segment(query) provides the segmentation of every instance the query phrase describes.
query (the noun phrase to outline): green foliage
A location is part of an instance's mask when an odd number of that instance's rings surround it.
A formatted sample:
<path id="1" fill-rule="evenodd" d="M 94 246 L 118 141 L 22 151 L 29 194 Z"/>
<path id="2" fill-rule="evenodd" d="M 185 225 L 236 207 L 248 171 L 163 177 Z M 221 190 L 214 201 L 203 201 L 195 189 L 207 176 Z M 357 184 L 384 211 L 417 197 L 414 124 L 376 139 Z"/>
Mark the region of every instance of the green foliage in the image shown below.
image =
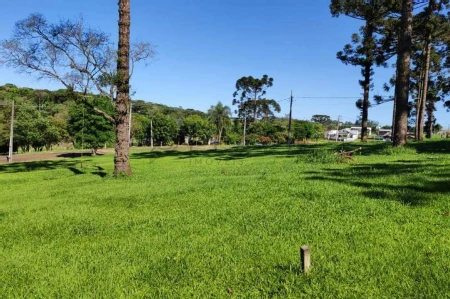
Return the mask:
<path id="1" fill-rule="evenodd" d="M 273 86 L 273 78 L 264 75 L 261 79 L 250 76 L 241 78 L 236 81 L 236 90 L 233 94 L 233 105 L 238 105 L 236 112 L 240 118 L 249 118 L 251 115 L 255 121 L 259 110 L 263 114 L 269 115 L 272 114 L 270 107 L 274 107 L 274 109 L 279 111 L 280 107 L 278 103 L 272 100 L 259 101 L 265 95 L 268 88 Z"/>
<path id="2" fill-rule="evenodd" d="M 211 122 L 215 125 L 218 138 L 219 143 L 221 140 L 222 133 L 224 128 L 230 128 L 231 126 L 231 121 L 230 117 L 231 115 L 231 111 L 229 107 L 224 105 L 219 101 L 217 105 L 213 106 L 212 105 L 208 111 L 208 117 Z"/>
<path id="3" fill-rule="evenodd" d="M 192 115 L 185 118 L 181 126 L 181 129 L 187 137 L 188 136 L 191 140 L 194 140 L 196 144 L 201 141 L 211 138 L 215 130 L 212 124 L 208 120 L 197 115 Z"/>
<path id="4" fill-rule="evenodd" d="M 262 120 L 258 120 L 249 124 L 247 132 L 250 135 L 255 135 L 263 137 L 267 137 L 271 139 L 271 141 L 280 144 L 286 142 L 287 137 L 286 128 L 286 124 L 283 122 L 278 120 L 276 121 L 274 120 L 264 119 Z"/>
<path id="5" fill-rule="evenodd" d="M 325 130 L 321 123 L 314 123 L 307 121 L 294 121 L 293 124 L 293 135 L 295 139 L 302 140 L 316 139 L 323 138 Z"/>
<path id="6" fill-rule="evenodd" d="M 92 149 L 94 153 L 100 148 L 104 147 L 106 143 L 113 143 L 115 134 L 114 133 L 113 124 L 103 116 L 96 112 L 93 107 L 97 107 L 103 111 L 113 114 L 114 108 L 108 99 L 103 97 L 94 96 L 75 103 L 70 107 L 68 125 L 68 131 L 76 147 L 79 148 L 83 147 Z"/>
<path id="7" fill-rule="evenodd" d="M 242 136 L 239 134 L 235 132 L 231 131 L 232 132 L 227 132 L 223 139 L 226 144 L 235 145 L 239 144 L 242 140 Z"/>
<path id="8" fill-rule="evenodd" d="M 178 129 L 177 121 L 174 119 L 159 112 L 153 117 L 152 116 L 153 122 L 153 134 L 154 140 L 157 145 L 167 145 L 171 144 L 176 137 L 177 137 Z M 148 127 L 148 132 L 150 131 L 150 127 Z"/>
<path id="9" fill-rule="evenodd" d="M 139 145 L 143 145 L 145 143 L 145 139 L 149 138 L 148 134 L 147 134 L 149 126 L 150 126 L 150 118 L 143 115 L 134 113 L 133 115 L 132 113 L 131 135 L 132 140 L 136 140 L 137 141 Z"/>
<path id="10" fill-rule="evenodd" d="M 311 122 L 323 124 L 321 125 L 325 128 L 331 128 L 332 124 L 332 121 L 330 116 L 326 115 L 322 115 L 316 114 L 317 115 L 313 115 L 311 119 Z"/>

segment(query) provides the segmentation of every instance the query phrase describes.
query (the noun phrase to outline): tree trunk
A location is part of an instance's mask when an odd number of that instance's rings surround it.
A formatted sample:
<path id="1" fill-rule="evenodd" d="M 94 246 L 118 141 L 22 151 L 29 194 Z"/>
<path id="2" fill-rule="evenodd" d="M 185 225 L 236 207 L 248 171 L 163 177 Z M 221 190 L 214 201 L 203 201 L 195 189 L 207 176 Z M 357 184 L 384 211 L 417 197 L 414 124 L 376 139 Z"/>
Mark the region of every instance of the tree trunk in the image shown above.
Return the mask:
<path id="1" fill-rule="evenodd" d="M 413 8 L 413 0 L 402 0 L 402 9 L 401 24 L 397 55 L 397 73 L 395 93 L 396 103 L 395 134 L 393 140 L 393 146 L 401 146 L 406 145 L 407 141 L 408 108 L 410 73 L 410 60 L 411 56 L 412 34 Z"/>
<path id="2" fill-rule="evenodd" d="M 363 142 L 367 142 L 367 132 L 368 118 L 369 100 L 370 86 L 371 74 L 373 62 L 373 53 L 372 55 L 373 47 L 373 28 L 370 24 L 366 24 L 366 30 L 364 40 L 364 46 L 367 49 L 368 53 L 366 58 L 367 60 L 366 64 L 363 69 L 364 79 L 364 87 L 363 85 L 364 90 L 362 112 L 362 120 L 361 141 Z"/>
<path id="3" fill-rule="evenodd" d="M 431 138 L 433 133 L 434 119 L 434 111 L 435 107 L 434 102 L 433 100 L 430 100 L 426 107 L 427 116 L 426 131 L 426 138 Z"/>
<path id="4" fill-rule="evenodd" d="M 243 135 L 242 142 L 243 146 L 246 146 L 246 135 L 247 119 L 247 114 L 248 113 L 244 112 L 244 126 Z"/>
<path id="5" fill-rule="evenodd" d="M 394 127 L 395 129 L 396 117 L 395 119 L 396 115 L 396 99 L 394 96 L 393 109 L 392 121 L 391 132 L 391 139 L 392 141 L 395 134 L 395 131 Z"/>
<path id="6" fill-rule="evenodd" d="M 423 81 L 423 70 L 420 70 L 419 72 L 418 87 L 418 95 L 416 101 L 416 113 L 415 132 L 415 136 L 416 140 L 419 140 L 419 134 L 420 128 L 419 130 L 420 124 L 420 110 L 422 98 L 423 85 L 422 87 Z"/>
<path id="7" fill-rule="evenodd" d="M 427 98 L 428 92 L 428 84 L 429 74 L 431 55 L 431 32 L 429 32 L 426 40 L 424 50 L 422 63 L 421 67 L 424 68 L 423 72 L 423 76 L 420 77 L 424 79 L 421 85 L 421 90 L 419 94 L 419 102 L 416 109 L 416 140 L 423 140 L 424 136 L 424 124 L 426 105 Z M 427 17 L 428 21 L 431 19 L 434 8 L 435 0 L 429 0 L 428 5 L 428 10 Z"/>
<path id="8" fill-rule="evenodd" d="M 222 125 L 219 129 L 218 136 L 218 144 L 220 144 L 221 140 L 222 132 L 223 128 Z"/>
<path id="9" fill-rule="evenodd" d="M 128 116 L 130 100 L 129 97 L 129 63 L 130 41 L 130 0 L 119 0 L 119 37 L 118 50 L 117 73 L 117 96 L 116 103 L 115 124 L 116 138 L 114 164 L 114 174 L 131 174 L 131 168 L 129 162 L 129 140 L 128 136 L 129 120 Z"/>
<path id="10" fill-rule="evenodd" d="M 254 119 L 252 120 L 256 121 L 257 104 L 257 95 L 255 91 L 254 102 Z"/>
<path id="11" fill-rule="evenodd" d="M 429 36 L 428 39 L 426 49 L 425 69 L 422 95 L 422 98 L 420 102 L 420 105 L 418 113 L 418 128 L 419 126 L 418 140 L 423 140 L 424 136 L 424 129 L 423 131 L 424 125 L 425 113 L 427 96 L 428 94 L 428 88 L 429 72 L 431 56 L 431 41 L 430 43 L 431 36 Z"/>

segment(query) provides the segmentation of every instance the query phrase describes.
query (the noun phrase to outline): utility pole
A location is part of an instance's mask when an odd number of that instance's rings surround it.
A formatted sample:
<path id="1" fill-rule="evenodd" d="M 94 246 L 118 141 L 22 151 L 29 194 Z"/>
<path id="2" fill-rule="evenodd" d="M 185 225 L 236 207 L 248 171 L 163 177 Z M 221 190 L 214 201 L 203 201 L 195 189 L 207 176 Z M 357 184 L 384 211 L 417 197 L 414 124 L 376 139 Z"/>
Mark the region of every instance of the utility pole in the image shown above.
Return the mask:
<path id="1" fill-rule="evenodd" d="M 292 145 L 291 144 L 291 132 L 292 116 L 292 112 L 293 96 L 293 92 L 291 89 L 290 106 L 289 120 L 288 129 L 288 146 Z"/>
<path id="2" fill-rule="evenodd" d="M 132 103 L 130 99 L 130 103 L 129 118 L 129 130 L 128 134 L 129 142 L 129 148 L 132 145 L 131 134 L 132 116 Z"/>
<path id="3" fill-rule="evenodd" d="M 12 102 L 11 115 L 10 132 L 9 152 L 8 158 L 8 162 L 12 162 L 13 160 L 13 143 L 14 125 L 14 99 Z"/>
<path id="4" fill-rule="evenodd" d="M 339 133 L 338 135 L 339 131 L 340 121 L 341 116 L 339 114 L 338 119 L 337 127 L 336 136 L 336 142 L 338 141 L 338 137 Z"/>

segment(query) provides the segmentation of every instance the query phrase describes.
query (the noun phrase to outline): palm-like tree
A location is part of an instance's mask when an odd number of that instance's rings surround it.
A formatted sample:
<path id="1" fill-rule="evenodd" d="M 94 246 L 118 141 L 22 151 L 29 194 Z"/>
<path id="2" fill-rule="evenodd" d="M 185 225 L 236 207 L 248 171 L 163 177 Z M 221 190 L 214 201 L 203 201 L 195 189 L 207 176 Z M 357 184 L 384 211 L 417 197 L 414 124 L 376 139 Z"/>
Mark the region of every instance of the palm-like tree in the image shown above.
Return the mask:
<path id="1" fill-rule="evenodd" d="M 231 110 L 228 106 L 225 106 L 219 101 L 216 106 L 212 105 L 208 111 L 208 116 L 211 122 L 215 125 L 218 132 L 218 142 L 220 143 L 223 130 L 226 125 L 230 122 Z"/>

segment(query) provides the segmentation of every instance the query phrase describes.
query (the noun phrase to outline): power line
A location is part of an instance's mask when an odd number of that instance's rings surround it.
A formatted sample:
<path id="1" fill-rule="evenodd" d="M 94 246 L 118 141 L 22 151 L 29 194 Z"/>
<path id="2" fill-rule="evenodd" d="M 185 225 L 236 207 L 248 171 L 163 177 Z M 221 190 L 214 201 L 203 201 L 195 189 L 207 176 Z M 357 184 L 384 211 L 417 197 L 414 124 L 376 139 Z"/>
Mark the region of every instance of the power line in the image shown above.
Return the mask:
<path id="1" fill-rule="evenodd" d="M 294 98 L 305 99 L 360 99 L 363 97 L 361 96 L 356 97 L 354 96 L 330 96 L 326 97 L 322 96 L 306 96 L 302 97 L 296 97 Z M 392 96 L 380 96 L 378 97 L 385 98 L 392 98 Z"/>

